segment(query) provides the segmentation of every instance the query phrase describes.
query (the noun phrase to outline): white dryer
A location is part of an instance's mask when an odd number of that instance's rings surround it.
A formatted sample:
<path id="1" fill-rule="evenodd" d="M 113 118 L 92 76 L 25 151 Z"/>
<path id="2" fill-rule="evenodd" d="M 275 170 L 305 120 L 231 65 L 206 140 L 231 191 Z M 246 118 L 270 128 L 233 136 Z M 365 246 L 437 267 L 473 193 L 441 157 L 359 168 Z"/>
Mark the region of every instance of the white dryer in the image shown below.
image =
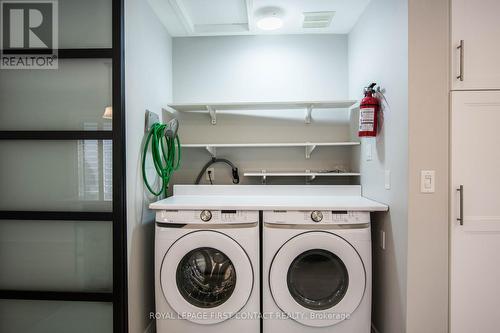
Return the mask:
<path id="1" fill-rule="evenodd" d="M 263 299 L 264 333 L 284 332 L 289 333 L 370 333 L 371 319 L 371 247 L 370 212 L 332 211 L 283 211 L 264 211 L 263 250 Z"/>
<path id="2" fill-rule="evenodd" d="M 156 319 L 158 333 L 222 333 L 226 332 L 255 333 L 259 331 L 259 231 L 258 227 L 259 217 L 258 211 L 156 210 L 155 261 Z"/>

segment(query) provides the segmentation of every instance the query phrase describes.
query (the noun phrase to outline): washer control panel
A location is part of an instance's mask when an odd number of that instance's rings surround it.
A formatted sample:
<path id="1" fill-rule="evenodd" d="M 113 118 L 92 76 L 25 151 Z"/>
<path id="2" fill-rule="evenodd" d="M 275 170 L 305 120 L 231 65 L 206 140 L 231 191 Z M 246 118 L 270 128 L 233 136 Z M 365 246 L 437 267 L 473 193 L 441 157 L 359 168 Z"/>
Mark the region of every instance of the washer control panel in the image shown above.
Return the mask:
<path id="1" fill-rule="evenodd" d="M 323 215 L 321 211 L 312 211 L 311 215 L 311 219 L 313 222 L 317 222 L 317 223 L 322 221 L 323 219 Z"/>
<path id="2" fill-rule="evenodd" d="M 200 219 L 205 222 L 209 222 L 212 218 L 212 214 L 210 210 L 202 210 L 200 214 Z"/>
<path id="3" fill-rule="evenodd" d="M 315 224 L 320 225 L 324 224 L 345 225 L 365 224 L 370 223 L 370 212 L 350 211 L 335 211 L 337 210 L 329 211 L 322 210 L 300 211 L 275 210 L 271 211 L 263 211 L 263 220 L 265 223 L 278 224 Z"/>
<path id="4" fill-rule="evenodd" d="M 231 224 L 254 223 L 259 222 L 259 211 L 225 210 L 160 210 L 156 212 L 156 221 L 162 223 L 191 224 Z"/>

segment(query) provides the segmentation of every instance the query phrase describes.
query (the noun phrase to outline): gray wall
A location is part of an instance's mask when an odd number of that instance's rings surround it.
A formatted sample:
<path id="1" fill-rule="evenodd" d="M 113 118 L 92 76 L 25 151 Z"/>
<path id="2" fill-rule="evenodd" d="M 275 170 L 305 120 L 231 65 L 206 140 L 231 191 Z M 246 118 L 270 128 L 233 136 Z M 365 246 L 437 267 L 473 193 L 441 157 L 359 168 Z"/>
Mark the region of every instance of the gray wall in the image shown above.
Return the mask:
<path id="1" fill-rule="evenodd" d="M 142 183 L 140 160 L 142 151 L 144 131 L 144 120 L 145 108 L 158 113 L 171 101 L 172 89 L 171 76 L 171 38 L 146 1 L 140 0 L 125 0 L 125 31 L 126 37 L 125 46 L 126 86 L 127 184 L 127 214 L 129 273 L 129 332 L 134 333 L 144 332 L 149 324 L 149 312 L 154 310 L 154 254 L 153 250 L 154 242 L 154 214 L 147 209 L 148 202 L 156 200 L 147 196 Z"/>
<path id="2" fill-rule="evenodd" d="M 173 78 L 175 102 L 201 102 L 266 101 L 347 99 L 347 37 L 343 35 L 284 35 L 278 36 L 249 36 L 173 38 Z M 319 110 L 313 112 L 313 123 L 309 125 L 304 124 L 304 110 L 281 110 L 277 111 L 230 112 L 218 116 L 217 125 L 212 126 L 206 113 L 181 113 L 176 115 L 180 121 L 180 136 L 183 143 L 221 143 L 345 141 L 350 141 L 349 110 Z M 310 160 L 306 160 L 304 148 L 272 148 L 218 149 L 218 156 L 228 158 L 236 163 L 242 172 L 251 171 L 329 170 L 341 167 L 358 170 L 352 163 L 352 148 L 333 148 L 323 147 L 313 152 Z M 183 149 L 183 168 L 174 176 L 173 183 L 193 183 L 199 170 L 211 156 L 202 149 Z M 231 183 L 230 170 L 224 165 L 216 165 L 214 181 L 218 184 Z M 288 179 L 270 178 L 267 183 L 305 183 L 305 178 Z M 358 183 L 357 179 L 331 179 L 323 178 L 313 182 Z M 260 178 L 246 179 L 242 177 L 242 183 L 260 183 Z"/>
<path id="3" fill-rule="evenodd" d="M 408 228 L 408 296 L 407 333 L 429 332 L 438 333 L 448 333 L 448 235 L 449 167 L 448 163 L 449 149 L 449 104 L 448 100 L 449 82 L 449 51 L 450 47 L 449 34 L 449 0 L 409 0 L 409 139 L 409 205 Z M 436 170 L 436 192 L 432 194 L 420 194 L 420 170 Z"/>
<path id="4" fill-rule="evenodd" d="M 361 153 L 356 155 L 359 159 L 360 169 L 362 174 L 361 181 L 364 196 L 386 203 L 391 207 L 388 214 L 375 214 L 373 229 L 373 267 L 374 271 L 373 292 L 373 324 L 382 333 L 398 333 L 405 332 L 406 320 L 406 304 L 407 250 L 408 228 L 407 222 L 408 202 L 408 45 L 407 29 L 408 21 L 407 0 L 374 0 L 369 5 L 354 28 L 349 35 L 349 96 L 354 99 L 361 98 L 364 86 L 373 81 L 377 82 L 384 89 L 389 106 L 385 107 L 381 132 L 376 139 L 362 139 Z M 391 171 L 391 190 L 385 190 L 385 170 Z M 380 248 L 380 234 L 383 230 L 386 235 L 386 250 Z M 372 160 L 368 162 L 366 156 L 370 145 L 372 149 Z M 353 124 L 357 124 L 358 112 L 352 112 Z"/>

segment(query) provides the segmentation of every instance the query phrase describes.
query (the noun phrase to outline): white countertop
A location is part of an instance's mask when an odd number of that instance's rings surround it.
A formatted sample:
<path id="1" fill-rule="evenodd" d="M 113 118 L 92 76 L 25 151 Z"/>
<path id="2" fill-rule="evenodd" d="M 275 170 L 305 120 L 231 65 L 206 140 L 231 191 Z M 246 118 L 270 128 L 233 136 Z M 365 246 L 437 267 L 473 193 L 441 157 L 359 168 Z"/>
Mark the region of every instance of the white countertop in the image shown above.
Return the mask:
<path id="1" fill-rule="evenodd" d="M 301 186 L 295 185 L 238 185 L 234 186 L 214 185 L 179 185 L 174 187 L 174 192 L 173 196 L 151 204 L 150 208 L 156 210 L 197 210 L 201 209 L 218 210 L 230 209 L 239 210 L 337 210 L 362 211 L 388 211 L 388 206 L 361 196 L 361 188 L 357 186 L 313 186 L 305 185 Z"/>

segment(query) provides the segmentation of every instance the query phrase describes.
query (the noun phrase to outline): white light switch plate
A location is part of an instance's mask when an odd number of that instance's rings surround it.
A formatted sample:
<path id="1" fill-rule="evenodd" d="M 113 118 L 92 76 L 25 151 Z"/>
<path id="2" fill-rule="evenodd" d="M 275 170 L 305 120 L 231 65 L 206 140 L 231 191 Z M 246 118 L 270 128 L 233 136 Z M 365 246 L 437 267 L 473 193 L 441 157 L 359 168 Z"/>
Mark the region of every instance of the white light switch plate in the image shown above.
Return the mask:
<path id="1" fill-rule="evenodd" d="M 421 173 L 421 192 L 424 193 L 434 193 L 435 191 L 435 187 L 436 175 L 435 170 L 422 170 Z"/>

